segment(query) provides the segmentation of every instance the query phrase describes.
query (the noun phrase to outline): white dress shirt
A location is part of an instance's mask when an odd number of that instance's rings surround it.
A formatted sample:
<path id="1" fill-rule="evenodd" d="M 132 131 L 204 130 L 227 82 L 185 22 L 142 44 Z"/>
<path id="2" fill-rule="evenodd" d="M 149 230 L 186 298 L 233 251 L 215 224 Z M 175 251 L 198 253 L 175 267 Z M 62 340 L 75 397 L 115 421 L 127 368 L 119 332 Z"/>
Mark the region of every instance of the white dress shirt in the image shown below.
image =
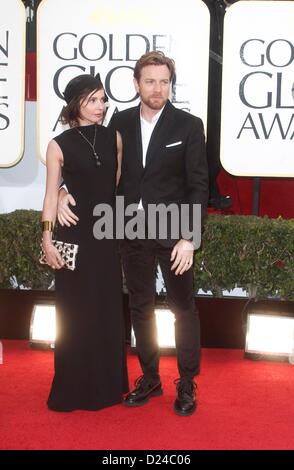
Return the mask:
<path id="1" fill-rule="evenodd" d="M 142 142 L 142 163 L 144 168 L 146 164 L 146 156 L 151 137 L 151 136 L 164 108 L 164 106 L 159 112 L 154 115 L 151 121 L 151 122 L 148 121 L 143 118 L 142 114 L 140 114 L 141 136 Z M 140 200 L 139 204 L 138 209 L 141 210 L 143 209 L 142 200 Z"/>

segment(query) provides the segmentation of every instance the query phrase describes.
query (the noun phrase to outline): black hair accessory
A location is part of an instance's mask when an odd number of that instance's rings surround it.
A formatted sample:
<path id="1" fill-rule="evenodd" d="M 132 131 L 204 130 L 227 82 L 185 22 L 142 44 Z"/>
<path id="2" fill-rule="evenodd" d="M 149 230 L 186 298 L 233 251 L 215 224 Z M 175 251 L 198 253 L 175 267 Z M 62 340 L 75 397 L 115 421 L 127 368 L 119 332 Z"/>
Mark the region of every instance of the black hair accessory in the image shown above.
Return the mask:
<path id="1" fill-rule="evenodd" d="M 68 105 L 72 99 L 82 93 L 86 89 L 92 90 L 99 89 L 104 89 L 99 72 L 95 77 L 89 74 L 84 74 L 77 76 L 70 80 L 65 89 L 63 93 L 64 99 Z M 105 99 L 108 101 L 108 98 Z"/>

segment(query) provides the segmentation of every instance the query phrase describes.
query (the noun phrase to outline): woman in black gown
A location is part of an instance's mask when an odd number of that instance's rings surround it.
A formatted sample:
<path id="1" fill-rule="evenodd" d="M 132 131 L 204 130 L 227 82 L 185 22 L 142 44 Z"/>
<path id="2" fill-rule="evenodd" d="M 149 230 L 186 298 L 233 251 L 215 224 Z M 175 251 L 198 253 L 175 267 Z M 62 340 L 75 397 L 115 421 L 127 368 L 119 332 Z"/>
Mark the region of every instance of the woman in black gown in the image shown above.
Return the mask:
<path id="1" fill-rule="evenodd" d="M 120 135 L 114 131 L 101 125 L 105 114 L 105 94 L 99 75 L 95 77 L 86 74 L 76 77 L 70 81 L 63 94 L 67 104 L 62 113 L 63 122 L 69 123 L 70 128 L 55 138 L 49 143 L 46 156 L 47 168 L 46 192 L 44 202 L 42 218 L 43 223 L 43 245 L 47 262 L 56 272 L 55 280 L 57 321 L 57 336 L 55 344 L 55 373 L 47 404 L 50 409 L 58 411 L 69 411 L 77 409 L 96 410 L 122 402 L 123 395 L 128 389 L 124 339 L 122 304 L 121 270 L 116 239 L 95 239 L 93 233 L 93 227 L 96 220 L 93 215 L 93 210 L 96 205 L 102 203 L 113 206 L 122 150 Z M 79 245 L 75 269 L 71 271 L 63 266 L 61 257 L 51 241 L 52 237 L 51 225 L 56 219 L 58 192 L 61 178 L 76 201 L 75 211 L 80 223 L 69 226 L 58 226 L 54 238 Z"/>

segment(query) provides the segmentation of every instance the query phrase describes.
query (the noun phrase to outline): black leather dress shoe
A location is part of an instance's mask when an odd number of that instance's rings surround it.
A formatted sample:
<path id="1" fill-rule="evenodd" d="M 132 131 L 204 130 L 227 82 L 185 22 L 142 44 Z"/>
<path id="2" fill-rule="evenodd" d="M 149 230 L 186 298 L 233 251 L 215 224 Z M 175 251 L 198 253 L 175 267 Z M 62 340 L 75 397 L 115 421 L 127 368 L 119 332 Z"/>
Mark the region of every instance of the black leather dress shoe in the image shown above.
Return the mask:
<path id="1" fill-rule="evenodd" d="M 176 380 L 175 382 L 177 385 L 176 390 L 177 388 L 177 397 L 174 403 L 174 407 L 175 413 L 181 416 L 189 416 L 193 414 L 196 409 L 197 405 L 196 396 L 196 390 L 197 386 L 193 380 L 185 377 Z"/>
<path id="2" fill-rule="evenodd" d="M 144 375 L 136 379 L 135 384 L 136 388 L 127 394 L 123 401 L 123 404 L 130 407 L 141 406 L 147 403 L 151 397 L 160 396 L 163 394 L 162 386 L 160 380 L 156 381 L 146 378 Z"/>
<path id="3" fill-rule="evenodd" d="M 229 195 L 223 196 L 225 195 L 219 195 L 215 197 L 211 197 L 208 202 L 208 206 L 213 208 L 219 210 L 229 209 L 232 205 L 232 199 Z"/>

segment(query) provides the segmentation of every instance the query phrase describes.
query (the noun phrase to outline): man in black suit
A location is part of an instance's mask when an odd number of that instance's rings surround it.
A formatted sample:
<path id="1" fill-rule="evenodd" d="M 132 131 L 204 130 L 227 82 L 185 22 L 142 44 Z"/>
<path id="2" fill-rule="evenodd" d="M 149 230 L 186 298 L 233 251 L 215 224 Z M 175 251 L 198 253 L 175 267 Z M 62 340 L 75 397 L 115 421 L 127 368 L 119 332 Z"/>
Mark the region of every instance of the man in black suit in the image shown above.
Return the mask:
<path id="1" fill-rule="evenodd" d="M 137 61 L 134 72 L 134 83 L 141 100 L 140 105 L 115 114 L 110 124 L 121 134 L 123 145 L 123 154 L 118 194 L 125 197 L 125 205 L 136 203 L 143 214 L 147 213 L 151 204 L 163 204 L 167 206 L 172 203 L 179 207 L 183 204 L 188 204 L 192 210 L 193 203 L 201 205 L 203 217 L 205 215 L 208 197 L 208 174 L 205 150 L 205 141 L 202 120 L 184 111 L 175 108 L 169 100 L 171 88 L 175 75 L 174 61 L 162 53 L 153 51 L 145 54 Z M 143 375 L 136 380 L 134 389 L 124 398 L 124 404 L 131 407 L 144 405 L 152 397 L 162 395 L 162 388 L 159 373 L 159 349 L 157 340 L 154 310 L 155 288 L 155 276 L 157 261 L 160 266 L 166 286 L 168 302 L 175 315 L 175 333 L 178 367 L 180 377 L 177 381 L 177 395 L 174 405 L 175 413 L 184 416 L 191 415 L 196 409 L 196 385 L 193 379 L 200 371 L 200 332 L 198 312 L 195 305 L 193 289 L 193 242 L 182 238 L 176 239 L 171 238 L 169 229 L 167 238 L 124 239 L 121 243 L 121 256 L 129 294 L 131 318 L 136 338 L 136 346 Z M 190 227 L 194 224 L 190 219 Z"/>

